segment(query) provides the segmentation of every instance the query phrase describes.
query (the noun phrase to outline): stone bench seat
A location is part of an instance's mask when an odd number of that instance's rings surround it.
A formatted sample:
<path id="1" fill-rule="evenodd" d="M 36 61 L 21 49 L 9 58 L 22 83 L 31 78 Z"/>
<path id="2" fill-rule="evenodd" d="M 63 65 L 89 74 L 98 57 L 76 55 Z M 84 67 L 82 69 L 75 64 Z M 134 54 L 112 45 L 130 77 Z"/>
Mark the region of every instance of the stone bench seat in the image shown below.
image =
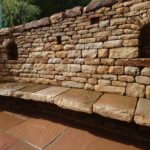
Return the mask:
<path id="1" fill-rule="evenodd" d="M 49 103 L 57 105 L 59 107 L 70 110 L 86 113 L 91 114 L 95 113 L 99 115 L 104 117 L 122 121 L 130 123 L 134 121 L 136 124 L 150 127 L 150 101 L 146 99 L 139 99 L 131 97 L 124 96 L 97 92 L 88 90 L 72 88 L 68 88 L 64 87 L 47 85 L 24 83 L 18 83 L 12 82 L 8 83 L 6 82 L 4 83 L 0 83 L 0 95 L 2 96 L 6 96 L 18 98 L 26 100 L 29 100 Z"/>

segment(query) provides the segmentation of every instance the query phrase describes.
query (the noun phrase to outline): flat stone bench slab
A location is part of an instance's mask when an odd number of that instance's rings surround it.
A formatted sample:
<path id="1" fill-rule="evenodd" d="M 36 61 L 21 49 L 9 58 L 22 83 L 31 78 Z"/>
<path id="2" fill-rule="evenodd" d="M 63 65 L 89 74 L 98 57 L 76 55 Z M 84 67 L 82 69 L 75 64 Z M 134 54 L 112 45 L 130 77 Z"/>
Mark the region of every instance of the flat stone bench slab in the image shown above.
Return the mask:
<path id="1" fill-rule="evenodd" d="M 14 83 L 1 83 L 0 86 L 0 95 L 3 96 L 12 96 L 13 92 L 14 92 L 25 87 L 24 84 L 20 83 L 16 83 L 12 82 Z"/>
<path id="2" fill-rule="evenodd" d="M 135 109 L 137 102 L 137 98 L 134 98 L 125 96 L 109 94 L 104 94 L 93 106 L 93 111 L 96 113 L 101 115 L 102 116 L 110 118 L 115 119 L 122 121 L 131 122 L 133 119 Z"/>
<path id="3" fill-rule="evenodd" d="M 55 86 L 51 86 L 47 88 L 36 92 L 29 95 L 31 96 L 29 98 L 32 100 L 44 102 L 54 103 L 54 97 L 58 96 L 58 95 L 67 91 L 68 90 L 70 89 L 68 88 Z"/>
<path id="4" fill-rule="evenodd" d="M 139 99 L 135 113 L 134 120 L 136 123 L 137 124 L 141 125 L 148 126 L 150 127 L 150 100 L 145 99 L 141 98 L 142 99 Z"/>
<path id="5" fill-rule="evenodd" d="M 90 113 L 92 113 L 92 108 L 93 104 L 97 101 L 102 94 L 103 93 L 88 90 L 78 89 L 71 89 L 66 92 L 54 98 L 54 103 L 60 107 L 67 109 L 83 112 Z"/>
<path id="6" fill-rule="evenodd" d="M 39 91 L 48 87 L 50 86 L 48 85 L 35 84 L 31 84 L 27 83 L 28 84 L 24 84 L 24 88 L 21 89 L 15 92 L 14 92 L 13 96 L 18 98 L 22 98 L 28 100 L 29 99 L 31 94 L 35 92 Z"/>

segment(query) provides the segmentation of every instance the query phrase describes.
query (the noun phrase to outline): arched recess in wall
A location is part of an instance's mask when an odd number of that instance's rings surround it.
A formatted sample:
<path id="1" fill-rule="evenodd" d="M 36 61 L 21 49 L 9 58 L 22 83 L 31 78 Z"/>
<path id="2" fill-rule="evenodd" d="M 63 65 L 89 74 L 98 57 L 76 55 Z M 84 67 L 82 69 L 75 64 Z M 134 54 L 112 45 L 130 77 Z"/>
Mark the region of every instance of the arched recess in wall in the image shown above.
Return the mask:
<path id="1" fill-rule="evenodd" d="M 150 23 L 144 26 L 143 27 L 141 30 L 140 37 L 140 57 L 145 58 L 150 58 Z"/>
<path id="2" fill-rule="evenodd" d="M 14 40 L 8 40 L 7 45 L 6 43 L 7 56 L 7 60 L 17 60 L 18 58 L 18 49 L 17 45 Z"/>

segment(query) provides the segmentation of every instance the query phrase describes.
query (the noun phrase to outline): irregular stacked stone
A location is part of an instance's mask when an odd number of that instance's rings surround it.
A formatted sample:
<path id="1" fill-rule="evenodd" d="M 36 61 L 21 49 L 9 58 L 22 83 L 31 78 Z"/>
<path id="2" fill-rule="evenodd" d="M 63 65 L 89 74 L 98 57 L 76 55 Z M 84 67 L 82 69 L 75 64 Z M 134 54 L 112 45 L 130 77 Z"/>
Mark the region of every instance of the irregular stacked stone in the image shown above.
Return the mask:
<path id="1" fill-rule="evenodd" d="M 13 28 L 9 28 L 0 30 L 0 66 L 1 76 L 12 76 L 15 81 L 22 82 L 26 82 L 56 85 L 67 87 L 81 88 L 95 90 L 100 92 L 104 92 L 125 95 L 135 97 L 146 98 L 150 99 L 150 59 L 139 58 L 139 41 L 140 31 L 144 25 L 150 23 L 150 0 L 125 0 L 127 1 L 120 0 L 116 1 L 112 0 L 106 1 L 96 1 L 99 3 L 90 3 L 86 8 L 76 7 L 65 12 L 54 14 L 53 16 L 44 18 L 40 20 L 31 22 L 24 25 L 17 26 Z M 18 47 L 19 56 L 18 60 L 7 60 L 6 46 L 4 42 L 8 39 L 14 39 Z M 99 19 L 99 23 L 91 23 L 91 18 Z M 57 37 L 61 37 L 61 44 L 57 42 Z"/>

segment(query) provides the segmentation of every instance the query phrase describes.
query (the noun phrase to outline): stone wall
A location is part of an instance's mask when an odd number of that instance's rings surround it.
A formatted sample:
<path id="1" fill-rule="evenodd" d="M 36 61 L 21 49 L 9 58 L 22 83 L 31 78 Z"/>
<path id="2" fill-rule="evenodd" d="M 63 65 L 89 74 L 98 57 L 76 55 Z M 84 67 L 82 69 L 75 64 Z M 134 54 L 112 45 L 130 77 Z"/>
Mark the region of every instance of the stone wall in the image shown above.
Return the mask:
<path id="1" fill-rule="evenodd" d="M 70 10 L 66 10 L 66 12 L 55 14 L 53 16 L 45 18 L 12 28 L 9 28 L 0 30 L 0 76 L 9 76 L 18 82 L 29 82 L 46 84 L 59 85 L 67 87 L 72 87 L 88 89 L 104 92 L 112 93 L 137 97 L 145 97 L 150 99 L 150 59 L 140 58 L 139 53 L 140 49 L 139 42 L 140 31 L 144 25 L 150 23 L 150 0 L 125 0 L 127 1 L 120 0 L 116 1 L 112 0 L 103 0 L 102 6 L 100 1 L 96 3 L 96 7 L 91 3 L 86 8 L 76 7 Z M 18 48 L 18 60 L 7 60 L 7 44 L 9 40 L 14 40 Z"/>

